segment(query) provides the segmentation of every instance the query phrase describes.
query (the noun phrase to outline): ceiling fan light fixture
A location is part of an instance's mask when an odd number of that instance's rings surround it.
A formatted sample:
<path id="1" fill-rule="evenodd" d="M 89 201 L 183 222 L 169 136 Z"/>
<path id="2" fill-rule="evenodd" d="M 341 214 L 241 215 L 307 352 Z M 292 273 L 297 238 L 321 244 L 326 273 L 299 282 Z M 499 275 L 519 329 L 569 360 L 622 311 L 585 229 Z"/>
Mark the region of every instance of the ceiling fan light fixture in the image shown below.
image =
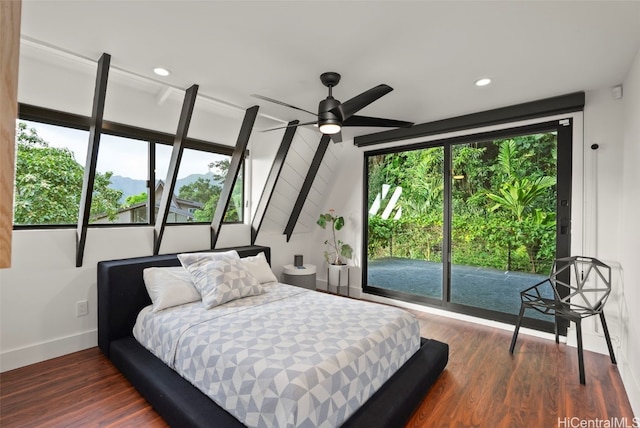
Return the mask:
<path id="1" fill-rule="evenodd" d="M 267 129 L 262 132 L 297 126 L 317 126 L 319 131 L 324 135 L 330 135 L 332 140 L 336 143 L 342 142 L 341 130 L 343 126 L 350 127 L 354 126 L 407 128 L 413 126 L 413 122 L 408 122 L 389 119 L 355 115 L 355 113 L 367 106 L 394 89 L 388 85 L 382 83 L 354 97 L 343 103 L 333 97 L 332 90 L 340 81 L 341 75 L 335 72 L 325 72 L 320 77 L 322 84 L 328 88 L 328 96 L 319 102 L 317 113 L 257 94 L 251 96 L 270 102 L 297 110 L 305 112 L 317 117 L 317 121 L 311 122 L 299 123 Z"/>
<path id="2" fill-rule="evenodd" d="M 331 123 L 327 123 L 323 124 L 320 124 L 319 127 L 320 132 L 324 134 L 328 134 L 330 135 L 335 134 L 341 131 L 341 127 L 339 124 Z"/>

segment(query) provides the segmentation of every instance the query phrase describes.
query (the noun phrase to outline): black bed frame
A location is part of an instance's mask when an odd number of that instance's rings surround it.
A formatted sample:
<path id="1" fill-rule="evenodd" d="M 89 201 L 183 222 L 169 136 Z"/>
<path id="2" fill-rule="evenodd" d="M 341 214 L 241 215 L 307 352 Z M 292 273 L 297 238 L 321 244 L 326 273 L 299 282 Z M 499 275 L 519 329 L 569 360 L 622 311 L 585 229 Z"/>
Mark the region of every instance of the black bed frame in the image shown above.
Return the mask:
<path id="1" fill-rule="evenodd" d="M 132 336 L 132 329 L 139 311 L 151 303 L 143 281 L 143 269 L 149 267 L 180 266 L 175 254 L 98 262 L 97 272 L 98 304 L 98 344 L 102 351 L 165 420 L 170 425 L 176 427 L 243 427 L 245 426 L 138 343 Z M 448 344 L 422 338 L 419 350 L 356 412 L 344 423 L 342 427 L 403 427 L 448 363 Z M 270 262 L 270 247 L 247 246 L 216 250 L 220 251 L 234 249 L 243 257 L 264 252 Z"/>

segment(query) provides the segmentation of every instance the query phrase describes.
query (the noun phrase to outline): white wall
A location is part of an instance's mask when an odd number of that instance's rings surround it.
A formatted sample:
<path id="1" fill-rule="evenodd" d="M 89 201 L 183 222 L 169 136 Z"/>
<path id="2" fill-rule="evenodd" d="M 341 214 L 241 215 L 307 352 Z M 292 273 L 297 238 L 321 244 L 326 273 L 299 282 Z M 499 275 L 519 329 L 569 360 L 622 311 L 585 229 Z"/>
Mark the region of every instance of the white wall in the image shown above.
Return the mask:
<path id="1" fill-rule="evenodd" d="M 640 334 L 638 330 L 640 325 L 640 223 L 637 218 L 640 211 L 640 50 L 624 83 L 623 111 L 624 123 L 623 128 L 622 169 L 622 180 L 616 185 L 621 188 L 622 205 L 618 233 L 620 237 L 620 262 L 622 266 L 623 282 L 620 310 L 622 319 L 621 338 L 621 350 L 619 354 L 619 369 L 635 415 L 640 415 Z"/>
<path id="2" fill-rule="evenodd" d="M 22 39 L 21 43 L 18 97 L 19 102 L 86 116 L 91 115 L 98 58 L 89 60 L 34 42 Z M 168 133 L 175 134 L 186 88 L 199 82 L 189 82 L 182 88 L 174 88 L 153 80 L 122 71 L 111 65 L 105 100 L 104 119 L 110 121 Z M 231 146 L 235 144 L 245 110 L 251 106 L 232 106 L 198 95 L 189 129 L 189 137 Z M 279 123 L 259 116 L 256 125 L 258 129 L 279 125 Z"/>
<path id="3" fill-rule="evenodd" d="M 622 280 L 619 248 L 622 237 L 618 230 L 622 199 L 621 191 L 623 150 L 623 101 L 613 97 L 610 87 L 587 93 L 584 114 L 583 168 L 584 174 L 583 204 L 584 214 L 582 218 L 583 224 L 581 230 L 573 230 L 573 236 L 581 236 L 582 244 L 575 250 L 580 254 L 596 257 L 612 267 L 612 292 L 605 308 L 605 314 L 615 349 L 618 353 L 621 345 L 620 335 L 622 322 L 620 316 L 619 307 L 621 300 Z M 603 337 L 599 320 L 594 317 L 583 321 L 583 340 L 585 348 L 604 354 L 608 353 Z M 576 347 L 575 329 L 571 326 L 567 343 Z M 599 145 L 597 149 L 590 148 L 595 144 Z"/>
<path id="4" fill-rule="evenodd" d="M 134 228 L 111 228 L 89 229 L 83 266 L 75 268 L 75 229 L 37 230 L 22 230 L 13 232 L 12 268 L 0 270 L 0 371 L 5 371 L 91 347 L 97 346 L 97 310 L 96 265 L 97 261 L 151 255 L 153 251 L 153 227 L 148 227 Z M 175 226 L 166 228 L 161 253 L 209 249 L 209 225 L 197 226 Z M 217 248 L 249 244 L 249 229 L 247 225 L 223 225 Z M 89 310 L 88 316 L 76 317 L 76 301 L 88 300 Z"/>

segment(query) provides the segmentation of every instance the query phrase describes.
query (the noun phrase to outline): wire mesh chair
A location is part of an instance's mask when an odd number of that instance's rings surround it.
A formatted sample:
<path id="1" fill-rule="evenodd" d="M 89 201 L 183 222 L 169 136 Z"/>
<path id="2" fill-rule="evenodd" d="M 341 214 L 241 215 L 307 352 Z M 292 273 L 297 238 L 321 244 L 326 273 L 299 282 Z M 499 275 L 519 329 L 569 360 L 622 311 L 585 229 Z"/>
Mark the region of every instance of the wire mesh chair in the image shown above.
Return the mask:
<path id="1" fill-rule="evenodd" d="M 612 363 L 617 365 L 603 309 L 611 291 L 611 268 L 596 258 L 580 256 L 573 256 L 555 260 L 549 278 L 542 281 L 520 292 L 521 298 L 521 306 L 509 352 L 513 354 L 520 326 L 526 309 L 533 309 L 544 314 L 554 315 L 554 330 L 556 343 L 559 343 L 558 324 L 558 319 L 563 319 L 575 323 L 576 327 L 580 384 L 585 384 L 582 337 L 581 319 L 595 315 L 599 315 Z"/>

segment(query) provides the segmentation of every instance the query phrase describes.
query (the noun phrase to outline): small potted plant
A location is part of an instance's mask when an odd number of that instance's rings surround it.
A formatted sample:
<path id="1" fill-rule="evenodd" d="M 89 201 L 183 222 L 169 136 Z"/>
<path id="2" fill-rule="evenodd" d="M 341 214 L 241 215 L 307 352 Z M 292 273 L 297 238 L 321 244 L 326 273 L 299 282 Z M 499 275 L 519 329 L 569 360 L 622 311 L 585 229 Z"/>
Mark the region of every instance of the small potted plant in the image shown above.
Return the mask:
<path id="1" fill-rule="evenodd" d="M 343 217 L 335 215 L 335 210 L 331 209 L 328 212 L 320 215 L 316 223 L 324 229 L 330 226 L 332 234 L 330 239 L 324 240 L 324 244 L 328 246 L 324 253 L 325 258 L 328 264 L 329 271 L 328 274 L 328 285 L 329 291 L 336 291 L 340 294 L 340 287 L 348 286 L 348 267 L 345 260 L 352 258 L 353 248 L 348 244 L 338 239 L 335 232 L 342 229 L 345 223 Z"/>

